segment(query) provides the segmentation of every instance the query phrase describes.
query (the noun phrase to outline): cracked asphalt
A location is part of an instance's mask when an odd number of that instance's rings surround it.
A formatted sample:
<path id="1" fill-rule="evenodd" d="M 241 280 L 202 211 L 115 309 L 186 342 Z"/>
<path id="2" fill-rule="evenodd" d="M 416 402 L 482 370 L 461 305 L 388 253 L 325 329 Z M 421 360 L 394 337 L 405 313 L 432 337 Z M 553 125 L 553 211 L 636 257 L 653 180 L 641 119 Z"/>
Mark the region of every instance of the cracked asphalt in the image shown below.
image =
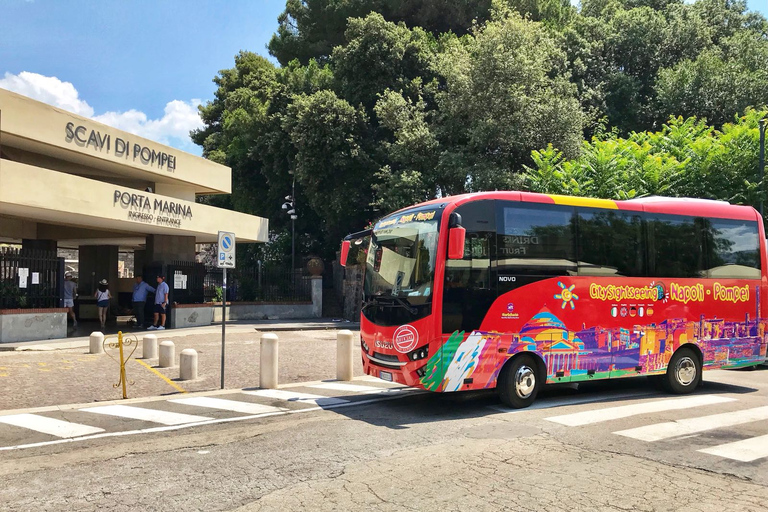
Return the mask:
<path id="1" fill-rule="evenodd" d="M 768 459 L 745 463 L 701 453 L 698 449 L 768 433 L 765 421 L 653 443 L 613 435 L 615 431 L 654 423 L 765 406 L 768 401 L 768 367 L 757 371 L 709 371 L 698 394 L 727 396 L 736 400 L 700 408 L 653 413 L 573 428 L 546 420 L 553 416 L 669 398 L 656 390 L 643 378 L 548 389 L 540 398 L 541 408 L 506 412 L 492 393 L 444 395 L 422 394 L 367 405 L 194 428 L 179 431 L 58 445 L 4 453 L 0 459 L 0 509 L 9 511 L 174 510 L 238 511 L 307 510 L 395 510 L 698 511 L 768 511 Z"/>

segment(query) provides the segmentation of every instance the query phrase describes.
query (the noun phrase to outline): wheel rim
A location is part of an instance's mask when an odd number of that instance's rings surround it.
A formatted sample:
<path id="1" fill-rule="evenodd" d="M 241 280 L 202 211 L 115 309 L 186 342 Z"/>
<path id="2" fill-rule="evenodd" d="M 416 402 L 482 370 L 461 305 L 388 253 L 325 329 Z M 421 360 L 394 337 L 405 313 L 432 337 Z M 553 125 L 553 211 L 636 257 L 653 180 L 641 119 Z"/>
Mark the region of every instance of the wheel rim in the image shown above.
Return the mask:
<path id="1" fill-rule="evenodd" d="M 515 389 L 517 396 L 524 399 L 529 397 L 534 391 L 536 384 L 536 379 L 534 369 L 524 365 L 517 370 L 515 377 Z"/>
<path id="2" fill-rule="evenodd" d="M 690 385 L 696 378 L 697 372 L 696 365 L 692 358 L 684 355 L 677 363 L 675 367 L 675 375 L 677 380 L 681 385 L 686 386 Z"/>

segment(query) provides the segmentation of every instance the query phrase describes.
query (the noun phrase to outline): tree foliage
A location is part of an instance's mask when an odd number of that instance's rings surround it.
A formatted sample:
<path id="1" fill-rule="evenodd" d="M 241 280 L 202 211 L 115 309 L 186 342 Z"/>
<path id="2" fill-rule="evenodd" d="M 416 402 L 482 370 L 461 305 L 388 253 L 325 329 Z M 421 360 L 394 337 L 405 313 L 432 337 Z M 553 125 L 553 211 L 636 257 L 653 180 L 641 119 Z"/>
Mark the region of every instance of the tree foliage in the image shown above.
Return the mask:
<path id="1" fill-rule="evenodd" d="M 568 0 L 288 0 L 268 49 L 279 64 L 245 50 L 235 57 L 234 67 L 218 72 L 214 99 L 200 108 L 205 127 L 191 134 L 207 158 L 232 166 L 234 186 L 231 198 L 211 196 L 200 200 L 268 217 L 275 241 L 269 256 L 286 248 L 284 233 L 291 221 L 279 207 L 295 185 L 298 211 L 299 254 L 331 255 L 342 235 L 361 228 L 389 211 L 433 198 L 472 191 L 513 188 L 620 199 L 653 194 L 708 197 L 752 204 L 759 202 L 756 156 L 757 119 L 768 100 L 768 21 L 740 0 L 583 0 L 578 9 Z"/>

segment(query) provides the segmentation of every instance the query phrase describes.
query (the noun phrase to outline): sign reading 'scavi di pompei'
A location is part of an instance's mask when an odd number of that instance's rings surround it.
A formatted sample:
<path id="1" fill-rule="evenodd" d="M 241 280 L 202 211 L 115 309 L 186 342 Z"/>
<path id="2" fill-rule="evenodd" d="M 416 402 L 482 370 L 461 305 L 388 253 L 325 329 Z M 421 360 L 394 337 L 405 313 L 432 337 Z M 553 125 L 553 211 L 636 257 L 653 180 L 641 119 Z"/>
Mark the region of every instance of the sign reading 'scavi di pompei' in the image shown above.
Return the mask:
<path id="1" fill-rule="evenodd" d="M 69 143 L 74 143 L 81 147 L 107 153 L 111 153 L 116 157 L 139 162 L 144 165 L 165 169 L 174 173 L 176 169 L 176 156 L 160 151 L 155 150 L 137 143 L 132 143 L 128 140 L 118 137 L 113 138 L 110 134 L 104 134 L 94 129 L 89 129 L 82 125 L 76 125 L 72 122 L 67 122 L 65 129 L 65 140 Z"/>

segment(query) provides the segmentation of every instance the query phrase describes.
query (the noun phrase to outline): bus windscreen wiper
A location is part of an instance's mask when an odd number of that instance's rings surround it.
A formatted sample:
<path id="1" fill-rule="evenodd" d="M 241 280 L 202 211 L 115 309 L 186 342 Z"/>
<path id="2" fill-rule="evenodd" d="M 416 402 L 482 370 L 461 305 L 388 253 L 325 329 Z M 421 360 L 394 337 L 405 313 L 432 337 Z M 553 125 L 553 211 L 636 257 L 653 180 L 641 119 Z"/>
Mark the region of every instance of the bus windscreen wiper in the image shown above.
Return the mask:
<path id="1" fill-rule="evenodd" d="M 398 307 L 402 307 L 408 310 L 412 314 L 417 314 L 418 310 L 414 307 L 410 305 L 408 301 L 399 297 L 392 295 L 378 296 L 377 298 L 382 299 L 393 300 L 394 302 L 390 304 L 380 304 L 381 306 Z"/>

